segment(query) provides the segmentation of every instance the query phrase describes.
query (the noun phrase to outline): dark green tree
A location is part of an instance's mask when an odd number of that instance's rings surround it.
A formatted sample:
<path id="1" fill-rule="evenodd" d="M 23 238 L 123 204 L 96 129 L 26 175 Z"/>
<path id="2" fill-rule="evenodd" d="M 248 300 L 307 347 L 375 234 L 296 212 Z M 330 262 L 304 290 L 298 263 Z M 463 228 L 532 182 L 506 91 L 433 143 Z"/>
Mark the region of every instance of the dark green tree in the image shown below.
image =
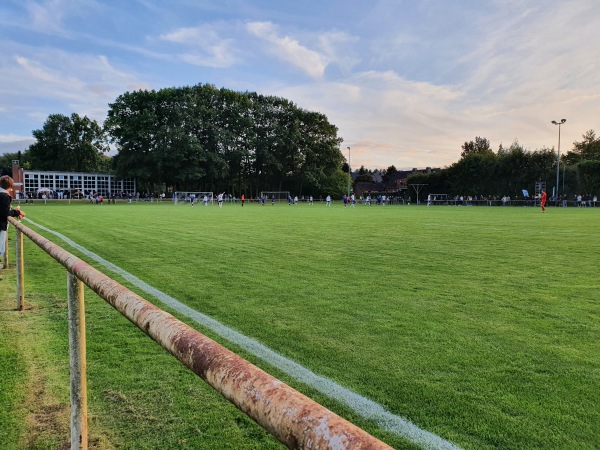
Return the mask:
<path id="1" fill-rule="evenodd" d="M 492 151 L 482 153 L 470 153 L 466 155 L 459 161 L 453 164 L 448 168 L 450 185 L 449 193 L 461 195 L 468 195 L 487 196 L 494 192 L 494 187 L 493 182 L 495 178 L 497 156 Z"/>
<path id="2" fill-rule="evenodd" d="M 135 176 L 140 184 L 164 183 L 176 190 L 199 190 L 226 191 L 235 195 L 257 195 L 262 190 L 288 190 L 299 194 L 320 194 L 331 188 L 330 177 L 337 172 L 343 158 L 338 148 L 341 139 L 337 137 L 337 128 L 329 123 L 324 115 L 304 110 L 285 99 L 219 89 L 211 85 L 198 85 L 191 87 L 163 89 L 159 91 L 128 92 L 120 96 L 112 103 L 104 125 L 119 153 L 116 158 L 117 172 L 122 176 Z"/>
<path id="3" fill-rule="evenodd" d="M 473 154 L 486 154 L 492 152 L 489 140 L 485 138 L 476 137 L 474 141 L 465 142 L 462 146 L 462 150 L 461 157 L 465 158 L 463 157 Z"/>
<path id="4" fill-rule="evenodd" d="M 360 182 L 374 182 L 374 179 L 372 175 L 368 171 L 364 171 L 366 172 L 359 173 L 354 180 L 355 183 Z"/>
<path id="5" fill-rule="evenodd" d="M 399 171 L 397 169 L 393 164 L 386 169 L 382 175 L 382 180 L 385 184 L 386 183 Z"/>
<path id="6" fill-rule="evenodd" d="M 586 195 L 589 194 L 600 194 L 600 160 L 583 160 L 577 166 L 577 178 L 579 193 Z"/>
<path id="7" fill-rule="evenodd" d="M 48 117 L 42 129 L 31 132 L 38 142 L 31 145 L 27 151 L 32 167 L 38 170 L 52 170 L 90 172 L 98 171 L 101 166 L 103 154 L 109 150 L 103 130 L 95 120 L 91 120 L 86 116 L 80 117 L 76 112 L 69 117 L 59 114 L 53 114 Z"/>
<path id="8" fill-rule="evenodd" d="M 17 160 L 19 161 L 20 167 L 24 168 L 29 166 L 28 157 L 24 152 L 19 151 L 14 153 L 7 153 L 0 155 L 0 170 L 2 175 L 7 175 L 12 176 L 12 161 Z"/>
<path id="9" fill-rule="evenodd" d="M 584 160 L 600 161 L 600 137 L 597 137 L 594 130 L 588 130 L 582 137 L 582 142 L 573 142 L 573 149 L 563 156 L 563 161 L 569 165 L 574 165 Z"/>

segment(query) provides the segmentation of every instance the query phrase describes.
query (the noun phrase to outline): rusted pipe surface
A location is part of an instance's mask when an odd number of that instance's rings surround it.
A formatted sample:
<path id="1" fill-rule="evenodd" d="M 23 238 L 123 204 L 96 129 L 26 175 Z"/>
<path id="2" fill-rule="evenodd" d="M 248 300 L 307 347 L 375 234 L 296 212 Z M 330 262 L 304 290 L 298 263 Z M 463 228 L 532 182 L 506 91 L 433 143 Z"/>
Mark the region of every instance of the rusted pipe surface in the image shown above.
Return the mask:
<path id="1" fill-rule="evenodd" d="M 96 293 L 225 397 L 289 448 L 310 449 L 391 449 L 389 446 L 245 360 L 139 296 L 78 258 L 22 224 L 10 219 L 23 233 Z"/>

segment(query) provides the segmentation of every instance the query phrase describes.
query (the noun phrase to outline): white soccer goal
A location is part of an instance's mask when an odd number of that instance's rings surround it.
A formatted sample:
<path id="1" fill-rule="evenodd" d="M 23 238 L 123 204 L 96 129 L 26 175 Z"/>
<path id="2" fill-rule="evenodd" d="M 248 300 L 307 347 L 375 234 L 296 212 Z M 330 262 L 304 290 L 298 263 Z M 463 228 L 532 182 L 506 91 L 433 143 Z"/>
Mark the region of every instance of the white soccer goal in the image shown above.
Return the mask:
<path id="1" fill-rule="evenodd" d="M 174 205 L 183 204 L 191 204 L 192 200 L 196 204 L 204 203 L 204 197 L 206 196 L 207 200 L 207 204 L 213 204 L 214 198 L 213 192 L 188 192 L 176 191 L 174 197 Z"/>
<path id="2" fill-rule="evenodd" d="M 273 199 L 278 202 L 283 202 L 283 201 L 287 202 L 289 197 L 290 193 L 289 191 L 262 191 L 261 194 L 261 199 L 263 196 L 266 197 L 266 202 L 273 202 Z"/>

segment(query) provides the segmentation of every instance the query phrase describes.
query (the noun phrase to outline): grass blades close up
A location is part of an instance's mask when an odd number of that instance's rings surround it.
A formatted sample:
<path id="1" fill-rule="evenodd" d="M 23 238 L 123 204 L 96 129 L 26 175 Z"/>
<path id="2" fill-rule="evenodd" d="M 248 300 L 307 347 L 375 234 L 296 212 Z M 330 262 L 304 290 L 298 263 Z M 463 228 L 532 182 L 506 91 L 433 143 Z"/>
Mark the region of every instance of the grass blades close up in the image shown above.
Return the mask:
<path id="1" fill-rule="evenodd" d="M 58 232 L 188 306 L 265 345 L 276 352 L 407 419 L 426 430 L 467 449 L 592 449 L 600 447 L 600 286 L 597 273 L 600 260 L 600 208 L 550 208 L 543 215 L 538 208 L 506 207 L 343 206 L 275 205 L 175 206 L 167 202 L 107 205 L 71 204 L 21 205 L 32 221 Z M 90 428 L 96 448 L 279 448 L 279 444 L 92 293 L 86 291 Z M 2 372 L 26 373 L 30 383 L 42 374 L 52 404 L 69 405 L 65 270 L 25 238 L 27 311 L 16 313 L 2 300 Z M 185 317 L 179 318 L 396 448 L 416 448 L 411 443 L 321 393 Z M 104 271 L 54 235 L 23 223 Z M 0 397 L 18 415 L 31 417 L 32 400 L 27 411 Z M 117 280 L 172 313 L 177 314 L 116 275 Z M 3 300 L 10 294 L 5 286 L 11 276 L 11 268 L 3 274 Z M 16 420 L 0 415 L 0 425 Z M 30 343 L 13 345 L 27 335 Z M 19 385 L 8 376 L 7 387 Z"/>

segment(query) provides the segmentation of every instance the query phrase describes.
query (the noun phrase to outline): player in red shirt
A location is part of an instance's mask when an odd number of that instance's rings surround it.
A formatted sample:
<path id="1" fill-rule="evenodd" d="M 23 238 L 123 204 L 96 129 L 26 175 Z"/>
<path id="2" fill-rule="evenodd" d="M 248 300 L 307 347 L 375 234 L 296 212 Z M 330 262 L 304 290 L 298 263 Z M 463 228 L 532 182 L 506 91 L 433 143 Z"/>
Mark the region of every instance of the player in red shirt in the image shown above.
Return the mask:
<path id="1" fill-rule="evenodd" d="M 545 206 L 547 199 L 547 195 L 545 190 L 542 190 L 541 199 L 540 203 L 542 212 L 545 212 Z"/>

